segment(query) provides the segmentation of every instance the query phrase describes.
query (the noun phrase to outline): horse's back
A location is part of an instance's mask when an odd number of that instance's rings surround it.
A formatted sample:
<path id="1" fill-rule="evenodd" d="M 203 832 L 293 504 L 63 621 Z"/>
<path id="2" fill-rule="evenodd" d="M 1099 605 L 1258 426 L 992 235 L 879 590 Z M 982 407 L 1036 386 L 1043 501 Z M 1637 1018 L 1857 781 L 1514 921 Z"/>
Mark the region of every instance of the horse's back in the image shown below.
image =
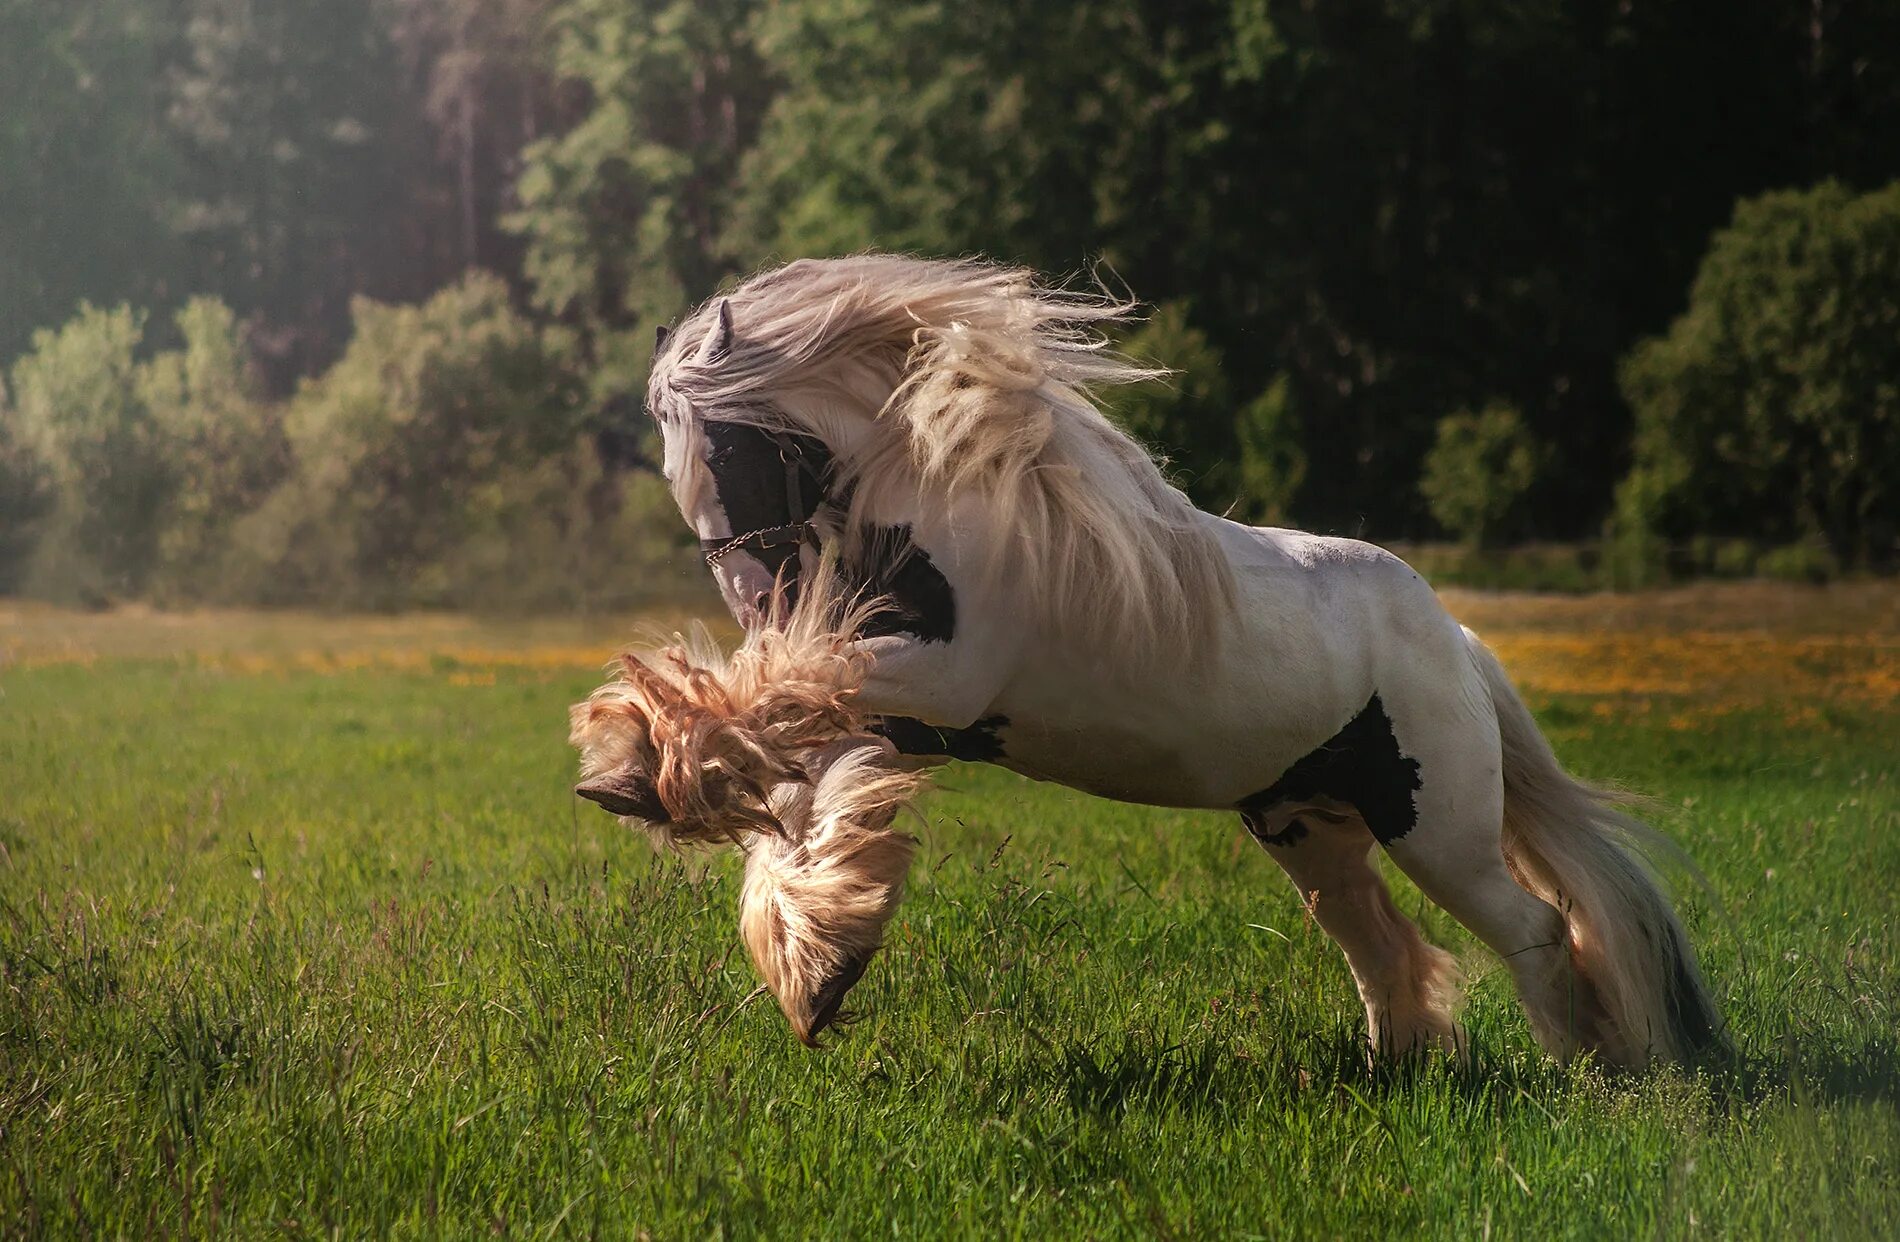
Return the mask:
<path id="1" fill-rule="evenodd" d="M 1332 637 L 1334 645 L 1342 639 L 1358 645 L 1360 655 L 1370 664 L 1380 663 L 1382 654 L 1425 648 L 1440 651 L 1462 650 L 1462 634 L 1426 579 L 1393 552 L 1363 541 L 1280 528 L 1249 527 L 1223 521 L 1222 542 L 1236 575 L 1250 621 L 1302 629 L 1314 627 Z"/>

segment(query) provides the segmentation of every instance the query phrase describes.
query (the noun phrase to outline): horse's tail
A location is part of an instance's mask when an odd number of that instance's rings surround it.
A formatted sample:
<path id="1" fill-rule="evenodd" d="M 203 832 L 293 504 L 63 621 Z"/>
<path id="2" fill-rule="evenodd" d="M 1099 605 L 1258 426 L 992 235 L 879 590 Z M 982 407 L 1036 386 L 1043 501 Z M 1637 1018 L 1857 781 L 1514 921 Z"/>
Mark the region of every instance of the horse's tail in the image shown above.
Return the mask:
<path id="1" fill-rule="evenodd" d="M 1495 704 L 1501 737 L 1504 791 L 1503 850 L 1519 883 L 1563 912 L 1574 963 L 1606 1009 L 1621 1047 L 1604 1050 L 1620 1063 L 1639 1065 L 1654 1059 L 1685 1061 L 1721 1045 L 1725 1037 L 1720 1017 L 1697 966 L 1691 944 L 1648 860 L 1653 855 L 1680 855 L 1671 843 L 1621 809 L 1639 801 L 1630 795 L 1591 786 L 1566 773 L 1494 654 L 1467 628 L 1467 640 Z"/>

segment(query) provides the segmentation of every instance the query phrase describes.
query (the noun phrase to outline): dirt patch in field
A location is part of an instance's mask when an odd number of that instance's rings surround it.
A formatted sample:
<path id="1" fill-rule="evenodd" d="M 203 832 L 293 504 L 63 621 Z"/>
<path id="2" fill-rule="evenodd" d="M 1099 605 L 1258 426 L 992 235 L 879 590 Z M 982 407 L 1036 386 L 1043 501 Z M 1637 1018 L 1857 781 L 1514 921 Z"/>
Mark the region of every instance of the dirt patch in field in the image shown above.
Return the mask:
<path id="1" fill-rule="evenodd" d="M 1785 705 L 1792 711 L 1824 701 L 1887 708 L 1900 702 L 1900 582 L 1865 582 L 1816 587 L 1761 583 L 1713 584 L 1633 594 L 1561 595 L 1445 590 L 1446 607 L 1493 645 L 1519 684 L 1529 693 L 1597 696 L 1634 707 L 1655 699 L 1684 699 L 1715 710 Z M 486 686 L 500 669 L 552 674 L 599 670 L 627 643 L 680 629 L 700 619 L 689 612 L 499 621 L 448 613 L 359 616 L 215 610 L 168 612 L 136 607 L 89 613 L 19 602 L 0 602 L 0 669 L 121 659 L 173 660 L 245 674 L 334 673 L 364 670 L 438 674 L 455 685 Z M 725 617 L 707 617 L 718 638 L 735 635 Z"/>

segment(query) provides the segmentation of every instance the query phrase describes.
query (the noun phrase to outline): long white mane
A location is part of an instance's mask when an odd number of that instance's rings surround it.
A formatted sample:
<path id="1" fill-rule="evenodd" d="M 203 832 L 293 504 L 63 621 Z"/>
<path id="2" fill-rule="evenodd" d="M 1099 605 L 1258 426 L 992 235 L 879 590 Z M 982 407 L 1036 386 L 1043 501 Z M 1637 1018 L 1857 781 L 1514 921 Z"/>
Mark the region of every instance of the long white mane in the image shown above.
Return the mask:
<path id="1" fill-rule="evenodd" d="M 1048 631 L 1090 644 L 1101 654 L 1144 663 L 1189 655 L 1233 598 L 1232 574 L 1208 527 L 1140 445 L 1105 417 L 1089 397 L 1099 387 L 1151 379 L 1163 374 L 1109 351 L 1099 327 L 1128 318 L 1131 305 L 1103 295 L 1041 288 L 1028 271 L 980 261 L 870 254 L 828 260 L 802 260 L 756 275 L 728 294 L 732 340 L 713 357 L 701 349 L 720 321 L 717 301 L 697 309 L 675 329 L 654 359 L 648 396 L 652 413 L 693 441 L 700 418 L 814 433 L 832 448 L 852 496 L 845 537 L 862 530 L 865 514 L 914 496 L 978 497 L 984 517 L 957 552 L 1024 602 Z M 675 463 L 675 485 L 684 495 L 705 483 L 680 478 L 680 470 L 704 469 L 695 452 Z"/>

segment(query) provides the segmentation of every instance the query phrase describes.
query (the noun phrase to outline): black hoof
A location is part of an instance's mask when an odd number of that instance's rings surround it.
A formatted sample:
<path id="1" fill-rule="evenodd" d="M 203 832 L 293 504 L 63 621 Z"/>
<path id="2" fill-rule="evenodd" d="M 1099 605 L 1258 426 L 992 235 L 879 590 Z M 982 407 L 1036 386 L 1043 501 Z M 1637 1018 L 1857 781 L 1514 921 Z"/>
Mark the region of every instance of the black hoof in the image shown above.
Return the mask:
<path id="1" fill-rule="evenodd" d="M 837 1021 L 840 1015 L 842 1003 L 847 993 L 863 977 L 871 959 L 867 953 L 864 957 L 848 961 L 818 989 L 813 1001 L 812 1015 L 804 1041 L 813 1045 L 817 1035 Z"/>
<path id="2" fill-rule="evenodd" d="M 622 772 L 614 772 L 590 779 L 575 786 L 574 792 L 583 798 L 594 802 L 614 815 L 636 817 L 649 822 L 663 824 L 671 821 L 652 784 Z"/>

